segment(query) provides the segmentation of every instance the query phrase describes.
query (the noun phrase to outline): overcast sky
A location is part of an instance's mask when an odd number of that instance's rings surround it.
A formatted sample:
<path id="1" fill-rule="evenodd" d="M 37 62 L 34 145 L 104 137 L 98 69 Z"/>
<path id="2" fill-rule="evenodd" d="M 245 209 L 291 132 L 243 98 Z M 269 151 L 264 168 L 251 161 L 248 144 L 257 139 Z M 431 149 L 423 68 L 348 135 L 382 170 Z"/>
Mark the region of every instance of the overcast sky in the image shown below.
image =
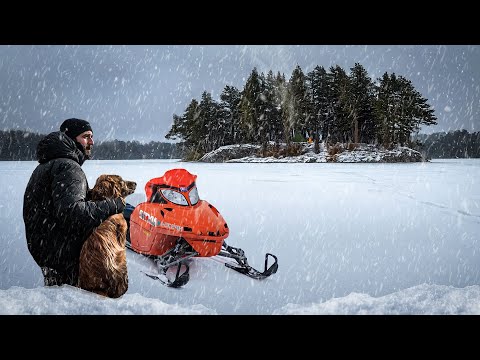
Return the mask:
<path id="1" fill-rule="evenodd" d="M 372 79 L 376 79 L 386 72 L 404 76 L 409 79 L 434 108 L 439 124 L 421 130 L 427 133 L 463 129 L 480 132 L 480 46 L 456 45 L 363 45 L 348 46 L 344 45 L 253 45 L 154 45 L 150 46 L 140 45 L 82 45 L 76 46 L 54 45 L 0 45 L 0 129 L 25 129 L 43 133 L 57 130 L 64 119 L 71 117 L 85 118 L 91 122 L 97 141 L 112 140 L 166 141 L 165 136 L 172 124 L 173 114 L 182 115 L 186 107 L 193 98 L 200 100 L 202 92 L 206 89 L 216 101 L 226 85 L 233 85 L 241 91 L 254 66 L 261 72 L 280 71 L 288 80 L 297 64 L 308 74 L 317 64 L 327 69 L 338 64 L 349 73 L 356 62 L 364 66 Z"/>

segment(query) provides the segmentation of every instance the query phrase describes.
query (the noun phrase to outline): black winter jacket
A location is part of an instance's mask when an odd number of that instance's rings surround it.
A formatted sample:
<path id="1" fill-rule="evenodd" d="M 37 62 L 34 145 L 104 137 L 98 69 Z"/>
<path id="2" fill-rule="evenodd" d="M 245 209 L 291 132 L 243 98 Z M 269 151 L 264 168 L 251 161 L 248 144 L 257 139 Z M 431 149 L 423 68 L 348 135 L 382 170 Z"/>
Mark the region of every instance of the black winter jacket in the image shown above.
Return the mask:
<path id="1" fill-rule="evenodd" d="M 38 265 L 52 268 L 63 274 L 73 274 L 74 281 L 78 275 L 79 258 L 82 245 L 90 233 L 107 218 L 114 214 L 123 212 L 123 205 L 120 199 L 108 199 L 100 201 L 88 201 L 87 194 L 89 189 L 86 177 L 81 167 L 86 158 L 82 150 L 82 146 L 61 132 L 52 132 L 39 142 L 37 149 L 37 158 L 40 163 L 33 172 L 24 193 L 23 214 L 28 249 Z"/>

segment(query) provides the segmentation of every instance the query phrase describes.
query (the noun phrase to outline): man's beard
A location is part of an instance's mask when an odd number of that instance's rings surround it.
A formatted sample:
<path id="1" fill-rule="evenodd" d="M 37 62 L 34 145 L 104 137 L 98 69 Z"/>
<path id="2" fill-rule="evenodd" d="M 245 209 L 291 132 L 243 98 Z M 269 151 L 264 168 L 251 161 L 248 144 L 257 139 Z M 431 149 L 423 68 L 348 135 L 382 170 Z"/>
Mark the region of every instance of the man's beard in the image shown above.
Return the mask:
<path id="1" fill-rule="evenodd" d="M 87 145 L 84 152 L 87 159 L 90 159 L 92 155 L 90 154 L 92 154 L 93 146 L 89 146 Z"/>
<path id="2" fill-rule="evenodd" d="M 88 145 L 84 146 L 80 143 L 77 141 L 75 141 L 76 146 L 78 150 L 80 150 L 87 160 L 91 158 L 91 154 L 93 149 L 93 145 Z"/>

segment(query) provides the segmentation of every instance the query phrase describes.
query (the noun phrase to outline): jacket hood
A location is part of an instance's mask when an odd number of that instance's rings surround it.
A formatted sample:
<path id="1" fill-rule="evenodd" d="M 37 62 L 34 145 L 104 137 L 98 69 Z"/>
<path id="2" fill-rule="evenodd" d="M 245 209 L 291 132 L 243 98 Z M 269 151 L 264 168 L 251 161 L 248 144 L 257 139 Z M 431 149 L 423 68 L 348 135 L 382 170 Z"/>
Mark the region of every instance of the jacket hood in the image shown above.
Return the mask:
<path id="1" fill-rule="evenodd" d="M 57 132 L 53 132 L 45 136 L 37 145 L 37 159 L 40 164 L 45 163 L 53 159 L 64 158 L 72 159 L 81 165 L 85 162 L 86 158 L 85 154 L 80 149 L 76 142 L 62 132 L 58 131 Z"/>

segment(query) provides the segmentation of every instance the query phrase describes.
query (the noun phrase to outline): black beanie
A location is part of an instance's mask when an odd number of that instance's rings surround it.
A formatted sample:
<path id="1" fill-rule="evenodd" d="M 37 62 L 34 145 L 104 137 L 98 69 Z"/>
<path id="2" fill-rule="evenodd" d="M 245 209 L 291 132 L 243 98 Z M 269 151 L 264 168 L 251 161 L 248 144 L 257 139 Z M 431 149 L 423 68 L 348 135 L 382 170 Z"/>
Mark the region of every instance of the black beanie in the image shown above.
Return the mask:
<path id="1" fill-rule="evenodd" d="M 93 131 L 88 121 L 74 118 L 66 119 L 61 125 L 59 130 L 63 132 L 72 139 L 75 140 L 76 137 L 82 133 L 86 131 Z"/>

